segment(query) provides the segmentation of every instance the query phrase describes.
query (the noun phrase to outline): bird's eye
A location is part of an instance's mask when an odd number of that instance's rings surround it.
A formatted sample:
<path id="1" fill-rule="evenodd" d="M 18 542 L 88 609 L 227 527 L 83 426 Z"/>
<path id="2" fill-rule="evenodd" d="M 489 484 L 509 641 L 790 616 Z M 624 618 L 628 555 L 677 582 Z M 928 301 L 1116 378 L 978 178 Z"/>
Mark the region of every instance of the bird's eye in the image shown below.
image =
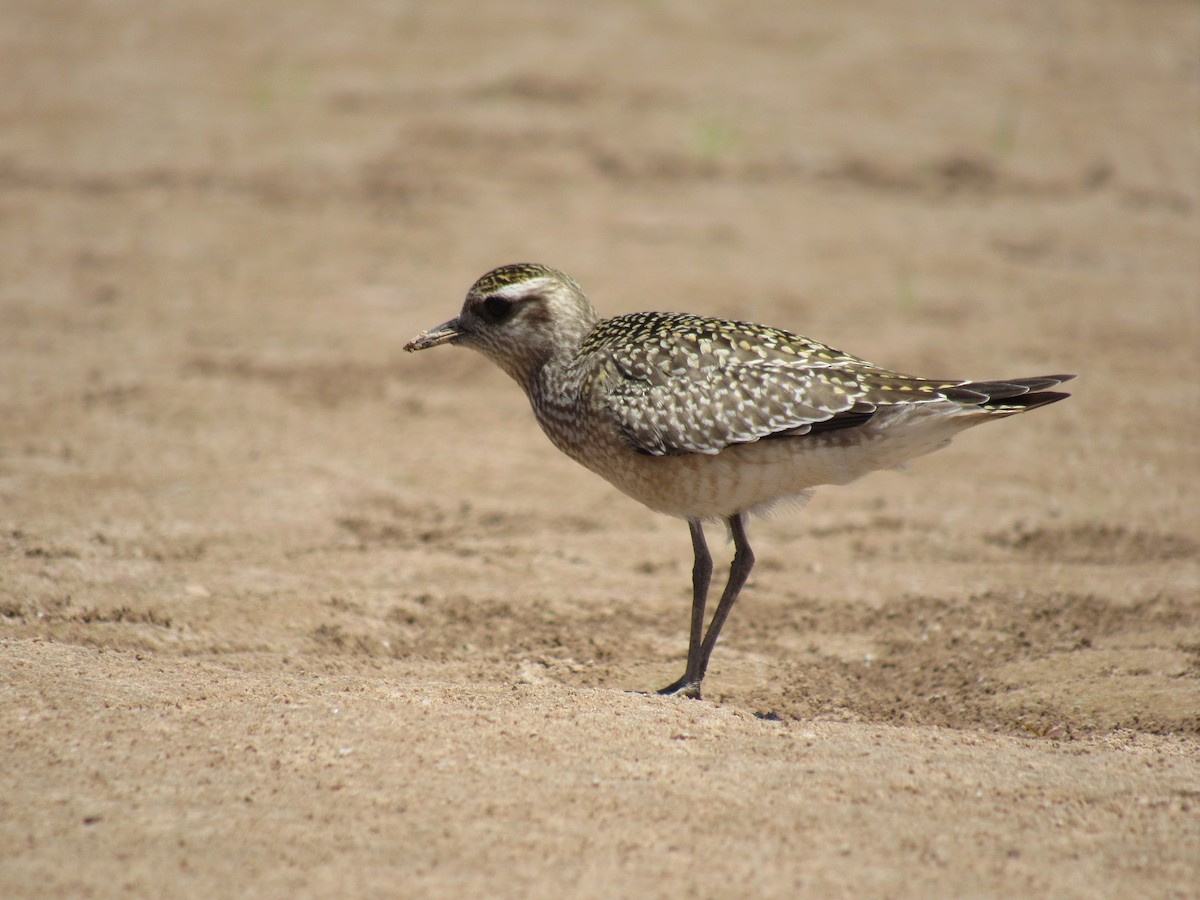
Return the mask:
<path id="1" fill-rule="evenodd" d="M 499 297 L 490 297 L 483 302 L 482 307 L 483 317 L 492 322 L 500 322 L 507 318 L 511 315 L 513 308 L 513 304 L 510 300 Z"/>

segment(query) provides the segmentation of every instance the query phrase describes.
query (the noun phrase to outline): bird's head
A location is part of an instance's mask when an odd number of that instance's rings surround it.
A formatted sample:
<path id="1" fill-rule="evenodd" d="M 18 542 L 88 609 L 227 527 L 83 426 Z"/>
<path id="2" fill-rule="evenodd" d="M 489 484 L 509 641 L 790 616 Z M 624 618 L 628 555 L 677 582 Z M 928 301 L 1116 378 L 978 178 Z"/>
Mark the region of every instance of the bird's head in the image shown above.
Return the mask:
<path id="1" fill-rule="evenodd" d="M 525 385 L 537 370 L 554 356 L 573 354 L 599 317 L 578 284 L 565 273 L 543 265 L 523 263 L 497 268 L 478 279 L 468 292 L 461 311 L 457 317 L 422 333 L 406 344 L 404 350 L 411 352 L 449 343 L 469 347 L 483 353 L 519 382 Z"/>

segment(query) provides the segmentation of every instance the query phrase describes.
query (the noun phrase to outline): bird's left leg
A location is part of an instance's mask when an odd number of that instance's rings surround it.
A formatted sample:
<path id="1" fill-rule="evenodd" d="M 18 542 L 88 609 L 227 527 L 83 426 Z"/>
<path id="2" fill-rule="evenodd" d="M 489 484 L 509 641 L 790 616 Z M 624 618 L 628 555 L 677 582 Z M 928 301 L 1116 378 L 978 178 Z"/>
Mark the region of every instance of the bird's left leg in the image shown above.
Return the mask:
<path id="1" fill-rule="evenodd" d="M 698 688 L 706 673 L 710 658 L 723 626 L 750 574 L 755 562 L 755 558 L 746 534 L 746 513 L 732 515 L 728 520 L 735 548 L 735 552 L 730 568 L 730 574 L 721 598 L 709 625 L 702 644 L 697 683 Z"/>
<path id="2" fill-rule="evenodd" d="M 713 567 L 711 558 L 699 519 L 688 519 L 694 553 L 693 580 L 693 598 L 687 663 L 684 675 L 670 685 L 659 690 L 660 695 L 678 695 L 699 698 L 699 683 L 702 678 L 705 661 L 703 655 L 704 615 Z"/>
<path id="3" fill-rule="evenodd" d="M 730 517 L 728 521 L 735 548 L 729 576 L 720 600 L 702 640 L 698 637 L 703 624 L 704 607 L 712 565 L 698 520 L 690 520 L 696 554 L 696 563 L 693 574 L 694 594 L 687 669 L 683 677 L 658 692 L 700 699 L 701 685 L 720 632 L 749 576 L 755 561 L 745 530 L 746 514 L 740 513 Z M 704 575 L 703 584 L 699 578 Z"/>

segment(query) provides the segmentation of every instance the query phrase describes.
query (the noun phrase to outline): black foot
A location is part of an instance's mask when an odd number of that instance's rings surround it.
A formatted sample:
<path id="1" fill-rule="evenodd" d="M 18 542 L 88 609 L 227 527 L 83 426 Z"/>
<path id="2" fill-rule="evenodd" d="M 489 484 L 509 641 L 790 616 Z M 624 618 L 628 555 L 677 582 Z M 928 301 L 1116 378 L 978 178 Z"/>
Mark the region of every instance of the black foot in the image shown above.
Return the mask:
<path id="1" fill-rule="evenodd" d="M 676 696 L 685 697 L 691 699 L 701 699 L 701 682 L 688 680 L 686 676 L 679 679 L 673 683 L 657 691 L 657 694 L 667 696 Z"/>

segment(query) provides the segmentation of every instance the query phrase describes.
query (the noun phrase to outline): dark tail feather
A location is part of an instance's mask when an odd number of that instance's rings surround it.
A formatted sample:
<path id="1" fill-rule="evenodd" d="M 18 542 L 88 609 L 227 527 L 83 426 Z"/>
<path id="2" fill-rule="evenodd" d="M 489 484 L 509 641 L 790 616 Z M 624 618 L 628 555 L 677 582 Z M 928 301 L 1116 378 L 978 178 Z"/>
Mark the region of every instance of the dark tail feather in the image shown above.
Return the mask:
<path id="1" fill-rule="evenodd" d="M 1046 376 L 965 383 L 944 389 L 942 393 L 949 399 L 968 404 L 976 404 L 988 409 L 1021 411 L 1046 405 L 1065 399 L 1070 394 L 1046 390 L 1075 378 L 1071 373 Z"/>
<path id="2" fill-rule="evenodd" d="M 1012 398 L 998 401 L 991 401 L 981 404 L 986 409 L 1024 411 L 1048 405 L 1065 399 L 1072 395 L 1068 393 L 1043 391 L 1035 392 Z"/>

